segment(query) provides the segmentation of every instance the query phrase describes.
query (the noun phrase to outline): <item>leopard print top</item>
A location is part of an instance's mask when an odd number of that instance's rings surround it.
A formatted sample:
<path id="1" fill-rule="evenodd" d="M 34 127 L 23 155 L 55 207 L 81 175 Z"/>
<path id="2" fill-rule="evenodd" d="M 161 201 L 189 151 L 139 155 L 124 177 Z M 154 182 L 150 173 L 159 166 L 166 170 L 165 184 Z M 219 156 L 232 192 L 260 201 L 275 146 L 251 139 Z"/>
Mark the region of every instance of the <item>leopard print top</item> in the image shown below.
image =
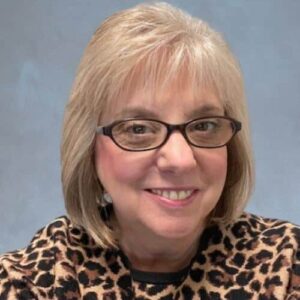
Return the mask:
<path id="1" fill-rule="evenodd" d="M 38 232 L 34 237 L 29 246 L 24 249 L 0 256 L 0 299 L 82 299 L 86 300 L 103 299 L 107 300 L 120 299 L 159 299 L 163 300 L 184 299 L 202 299 L 206 300 L 229 299 L 235 300 L 254 299 L 264 300 L 279 299 L 300 299 L 300 228 L 287 222 L 272 219 L 268 219 L 245 213 L 238 220 L 227 226 L 215 225 L 207 228 L 202 234 L 198 252 L 187 268 L 176 273 L 148 273 L 132 269 L 128 260 L 121 250 L 105 250 L 98 247 L 83 229 L 73 226 L 69 219 L 65 217 L 59 218 Z"/>

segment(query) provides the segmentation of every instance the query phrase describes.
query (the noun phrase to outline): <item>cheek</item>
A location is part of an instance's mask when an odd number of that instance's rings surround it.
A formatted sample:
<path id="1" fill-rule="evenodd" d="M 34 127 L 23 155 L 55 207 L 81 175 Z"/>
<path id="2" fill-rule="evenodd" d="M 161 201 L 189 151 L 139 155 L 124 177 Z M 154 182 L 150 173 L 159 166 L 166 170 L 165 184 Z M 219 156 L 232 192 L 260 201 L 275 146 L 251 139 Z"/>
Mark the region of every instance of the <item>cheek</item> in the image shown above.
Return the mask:
<path id="1" fill-rule="evenodd" d="M 206 174 L 206 180 L 210 183 L 214 183 L 218 185 L 224 185 L 226 179 L 227 171 L 227 149 L 228 148 L 224 147 L 223 148 L 213 149 L 208 149 L 208 151 L 204 154 L 199 155 L 199 163 L 203 168 L 204 174 Z"/>
<path id="2" fill-rule="evenodd" d="M 145 153 L 139 152 L 141 153 L 125 151 L 117 147 L 110 139 L 105 137 L 97 138 L 95 149 L 95 163 L 98 176 L 104 186 L 108 188 L 115 184 L 119 186 L 122 184 L 126 184 L 130 183 L 134 184 L 138 184 L 140 180 L 144 177 L 147 171 L 146 171 L 149 165 L 149 159 L 145 159 Z"/>

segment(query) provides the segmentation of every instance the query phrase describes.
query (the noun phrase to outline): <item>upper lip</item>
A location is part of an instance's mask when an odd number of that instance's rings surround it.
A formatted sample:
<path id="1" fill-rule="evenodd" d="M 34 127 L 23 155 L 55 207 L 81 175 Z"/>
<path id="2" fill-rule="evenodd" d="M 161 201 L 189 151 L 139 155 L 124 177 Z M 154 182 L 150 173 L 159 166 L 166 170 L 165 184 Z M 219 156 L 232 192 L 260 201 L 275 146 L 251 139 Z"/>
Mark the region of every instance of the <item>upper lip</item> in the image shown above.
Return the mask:
<path id="1" fill-rule="evenodd" d="M 176 186 L 178 187 L 158 187 L 148 188 L 145 190 L 159 190 L 170 191 L 174 191 L 191 190 L 197 190 L 200 188 L 194 187 L 183 187 L 185 186 L 180 187 Z"/>

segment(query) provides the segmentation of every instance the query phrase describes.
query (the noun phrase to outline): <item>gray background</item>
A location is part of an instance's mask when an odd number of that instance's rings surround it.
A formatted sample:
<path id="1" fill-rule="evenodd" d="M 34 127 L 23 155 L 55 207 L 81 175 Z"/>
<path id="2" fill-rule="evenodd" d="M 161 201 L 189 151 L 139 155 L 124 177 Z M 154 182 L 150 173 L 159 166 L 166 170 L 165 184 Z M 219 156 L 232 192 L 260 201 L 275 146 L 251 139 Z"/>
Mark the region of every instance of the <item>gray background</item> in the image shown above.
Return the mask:
<path id="1" fill-rule="evenodd" d="M 6 251 L 25 246 L 35 231 L 55 217 L 65 213 L 60 183 L 59 150 L 61 122 L 64 108 L 80 57 L 93 32 L 103 19 L 118 10 L 135 5 L 142 1 L 58 0 L 0 0 L 0 187 L 0 253 Z M 257 170 L 256 174 L 257 180 L 256 189 L 248 207 L 249 211 L 262 215 L 290 220 L 300 224 L 300 183 L 300 137 L 299 133 L 300 123 L 300 0 L 224 0 L 168 1 L 207 21 L 216 29 L 222 32 L 240 61 L 245 76 Z"/>

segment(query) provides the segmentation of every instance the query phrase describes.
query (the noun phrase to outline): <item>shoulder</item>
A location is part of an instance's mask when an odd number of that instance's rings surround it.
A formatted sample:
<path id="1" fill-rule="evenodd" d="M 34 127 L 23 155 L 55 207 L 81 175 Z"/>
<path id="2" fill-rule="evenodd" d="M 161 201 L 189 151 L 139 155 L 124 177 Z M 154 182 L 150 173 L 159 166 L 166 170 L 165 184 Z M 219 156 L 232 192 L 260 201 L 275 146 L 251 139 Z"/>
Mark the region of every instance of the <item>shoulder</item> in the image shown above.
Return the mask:
<path id="1" fill-rule="evenodd" d="M 205 249 L 211 244 L 223 244 L 228 248 L 232 248 L 229 243 L 233 243 L 238 250 L 254 250 L 254 246 L 259 244 L 273 247 L 278 245 L 278 250 L 288 247 L 296 249 L 299 249 L 300 241 L 300 226 L 286 221 L 272 218 L 268 218 L 245 212 L 233 221 L 225 224 L 221 222 L 219 224 L 218 222 L 207 228 L 204 232 L 203 239 L 206 244 Z"/>
<path id="2" fill-rule="evenodd" d="M 242 237 L 247 238 L 260 238 L 267 244 L 273 244 L 277 241 L 289 241 L 295 245 L 299 245 L 300 235 L 300 226 L 297 225 L 284 220 L 269 218 L 264 217 L 249 213 L 243 213 L 239 218 L 227 226 L 227 230 L 231 231 L 234 237 L 238 238 Z"/>
<path id="3" fill-rule="evenodd" d="M 227 226 L 226 231 L 230 239 L 232 247 L 232 252 L 236 254 L 235 259 L 240 258 L 244 261 L 243 267 L 247 270 L 256 271 L 257 278 L 261 278 L 265 275 L 270 276 L 265 280 L 273 280 L 276 284 L 285 286 L 291 295 L 297 294 L 298 298 L 300 291 L 300 226 L 287 221 L 276 219 L 263 217 L 248 213 L 244 213 L 241 217 L 231 224 Z"/>
<path id="4" fill-rule="evenodd" d="M 286 252 L 285 250 L 289 249 L 294 252 L 300 249 L 300 227 L 287 221 L 259 216 L 254 214 L 247 213 L 243 213 L 240 217 L 226 226 L 220 227 L 220 231 L 227 236 L 233 245 L 235 250 L 239 251 L 244 250 L 248 252 L 256 252 L 259 250 L 266 254 L 269 251 L 280 253 L 281 252 Z"/>
<path id="5" fill-rule="evenodd" d="M 280 272 L 284 267 L 287 272 L 292 269 L 300 273 L 300 228 L 299 226 L 286 221 L 258 216 L 253 214 L 244 213 L 232 222 L 228 224 L 217 223 L 206 229 L 201 238 L 200 245 L 202 252 L 210 263 L 216 262 L 223 259 L 231 262 L 230 263 L 246 270 L 253 270 L 257 269 L 261 273 L 269 274 L 271 268 L 275 273 Z"/>
<path id="6" fill-rule="evenodd" d="M 29 244 L 26 248 L 4 254 L 0 258 L 0 299 L 30 299 L 50 297 L 52 292 L 51 289 L 54 283 L 57 274 L 71 278 L 76 264 L 80 263 L 84 260 L 84 256 L 87 255 L 84 251 L 85 247 L 91 251 L 95 245 L 93 241 L 82 228 L 73 226 L 68 217 L 60 217 L 55 220 L 37 232 Z"/>
<path id="7" fill-rule="evenodd" d="M 17 266 L 17 265 L 25 263 L 30 263 L 39 262 L 40 260 L 49 259 L 59 251 L 69 247 L 79 242 L 78 238 L 75 236 L 80 235 L 80 239 L 84 234 L 84 230 L 77 228 L 73 226 L 68 218 L 63 216 L 56 219 L 43 228 L 36 232 L 29 244 L 25 248 L 3 254 L 0 258 L 1 265 L 6 264 L 10 262 Z"/>
<path id="8" fill-rule="evenodd" d="M 248 213 L 244 213 L 232 222 L 227 224 L 217 223 L 207 228 L 204 232 L 201 238 L 200 251 L 197 257 L 197 262 L 196 266 L 199 268 L 203 266 L 209 270 L 207 274 L 208 285 L 217 286 L 223 286 L 227 287 L 228 295 L 236 289 L 247 290 L 250 296 L 254 293 L 260 293 L 260 295 L 269 295 L 267 299 L 273 295 L 282 295 L 277 299 L 283 299 L 283 295 L 286 295 L 285 299 L 300 299 L 300 230 L 299 226 L 286 221 L 275 219 L 267 218 Z"/>

